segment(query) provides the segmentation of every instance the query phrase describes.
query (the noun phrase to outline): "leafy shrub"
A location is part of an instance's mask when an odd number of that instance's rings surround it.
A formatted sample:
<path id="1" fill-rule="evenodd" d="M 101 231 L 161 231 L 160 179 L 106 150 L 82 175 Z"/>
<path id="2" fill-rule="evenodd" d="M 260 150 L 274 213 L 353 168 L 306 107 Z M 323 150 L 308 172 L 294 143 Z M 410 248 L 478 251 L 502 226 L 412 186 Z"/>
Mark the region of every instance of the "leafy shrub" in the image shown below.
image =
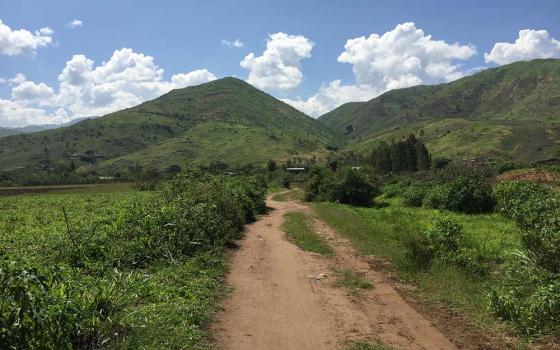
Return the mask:
<path id="1" fill-rule="evenodd" d="M 337 202 L 357 206 L 371 206 L 373 202 L 373 198 L 379 194 L 379 190 L 372 182 L 369 176 L 363 171 L 346 168 L 335 173 L 331 172 L 325 168 L 316 168 L 311 171 L 310 178 L 305 189 L 305 199 L 308 201 L 326 201 Z"/>
<path id="2" fill-rule="evenodd" d="M 408 258 L 419 268 L 425 268 L 429 266 L 434 259 L 446 263 L 452 263 L 456 261 L 457 254 L 459 250 L 463 236 L 462 226 L 450 218 L 446 217 L 442 217 L 437 219 L 433 228 L 418 234 L 412 235 L 405 241 L 405 245 L 408 249 L 407 254 Z"/>
<path id="3" fill-rule="evenodd" d="M 291 180 L 289 176 L 287 175 L 281 179 L 281 184 L 283 188 L 290 189 L 291 184 Z"/>
<path id="4" fill-rule="evenodd" d="M 0 296 L 2 300 L 0 323 L 0 343 L 7 349 L 38 348 L 70 348 L 71 339 L 77 332 L 74 321 L 76 316 L 71 303 L 67 303 L 66 295 L 59 292 L 64 290 L 62 280 L 58 274 L 44 274 L 33 268 L 25 268 L 18 266 L 12 261 L 2 261 L 0 267 L 0 278 L 2 287 Z"/>
<path id="5" fill-rule="evenodd" d="M 332 189 L 331 196 L 331 200 L 345 204 L 368 207 L 372 205 L 374 197 L 379 194 L 379 190 L 373 184 L 369 176 L 364 171 L 349 169 L 345 169 L 341 172 L 337 173 L 337 178 Z"/>
<path id="6" fill-rule="evenodd" d="M 395 183 L 397 184 L 392 184 L 384 185 L 381 189 L 381 191 L 385 197 L 386 198 L 392 198 L 396 197 L 401 193 L 402 189 L 400 183 Z"/>
<path id="7" fill-rule="evenodd" d="M 442 185 L 437 185 L 431 188 L 426 194 L 423 201 L 423 206 L 428 208 L 437 209 L 445 209 L 448 205 L 448 199 L 450 195 L 450 186 L 446 184 L 440 184 Z"/>
<path id="8" fill-rule="evenodd" d="M 81 346 L 88 347 L 96 341 L 100 323 L 106 320 L 113 306 L 108 295 L 103 292 L 103 286 L 93 286 L 85 293 L 79 289 L 84 287 L 74 280 L 69 272 L 57 267 L 46 269 L 41 269 L 16 263 L 14 260 L 2 259 L 0 263 L 0 280 L 2 287 L 0 291 L 0 298 L 2 302 L 0 312 L 0 343 L 3 349 L 70 349 Z"/>
<path id="9" fill-rule="evenodd" d="M 151 191 L 155 190 L 157 186 L 160 181 L 161 176 L 157 170 L 153 169 L 150 169 L 146 171 L 141 171 L 136 174 L 134 180 L 133 187 L 141 191 Z"/>
<path id="10" fill-rule="evenodd" d="M 165 259 L 175 259 L 191 255 L 197 251 L 222 246 L 236 238 L 245 223 L 254 220 L 257 214 L 264 212 L 266 191 L 264 184 L 258 184 L 255 179 L 243 179 L 212 175 L 190 174 L 177 177 L 164 190 L 161 197 L 156 197 L 145 205 L 136 205 L 130 208 L 120 222 L 110 238 L 114 262 L 117 266 L 132 267 L 144 267 L 152 260 Z"/>
<path id="11" fill-rule="evenodd" d="M 429 190 L 429 187 L 420 185 L 414 185 L 408 187 L 403 193 L 402 198 L 403 196 L 403 202 L 406 206 L 415 207 L 422 207 L 424 199 Z"/>
<path id="12" fill-rule="evenodd" d="M 529 252 L 517 252 L 515 259 L 511 262 L 506 274 L 498 286 L 492 289 L 489 294 L 489 304 L 492 310 L 501 318 L 508 321 L 520 332 L 528 336 L 542 335 L 560 332 L 560 287 L 560 278 L 559 274 L 553 274 L 539 266 Z"/>
<path id="13" fill-rule="evenodd" d="M 560 273 L 560 198 L 549 189 L 543 186 L 531 183 L 521 182 L 505 182 L 497 185 L 494 190 L 494 195 L 497 201 L 497 210 L 514 221 L 520 229 L 523 246 L 536 260 L 537 264 L 553 273 Z"/>
<path id="14" fill-rule="evenodd" d="M 315 167 L 311 169 L 311 170 L 309 179 L 305 187 L 305 200 L 310 202 L 313 201 L 331 201 L 331 192 L 334 181 L 334 175 L 325 168 L 321 167 Z"/>
<path id="15" fill-rule="evenodd" d="M 434 261 L 445 264 L 452 264 L 461 268 L 471 275 L 481 275 L 488 272 L 487 261 L 477 250 L 469 246 L 465 238 L 462 226 L 452 219 L 447 217 L 441 217 L 436 220 L 433 228 L 417 234 L 409 234 L 405 239 L 404 243 L 407 248 L 406 256 L 414 267 L 422 269 L 428 268 Z"/>
<path id="16" fill-rule="evenodd" d="M 514 220 L 521 231 L 523 250 L 518 252 L 508 268 L 499 286 L 490 292 L 490 305 L 496 314 L 506 320 L 510 321 L 519 331 L 529 335 L 534 335 L 560 332 L 560 263 L 560 201 L 557 195 L 545 187 L 531 183 L 515 182 L 499 183 L 494 190 L 498 211 Z"/>
<path id="17" fill-rule="evenodd" d="M 467 213 L 478 213 L 491 212 L 494 208 L 495 203 L 492 196 L 491 187 L 485 183 L 484 178 L 480 176 L 459 176 L 447 184 L 434 187 L 426 197 L 425 204 L 427 207 Z"/>

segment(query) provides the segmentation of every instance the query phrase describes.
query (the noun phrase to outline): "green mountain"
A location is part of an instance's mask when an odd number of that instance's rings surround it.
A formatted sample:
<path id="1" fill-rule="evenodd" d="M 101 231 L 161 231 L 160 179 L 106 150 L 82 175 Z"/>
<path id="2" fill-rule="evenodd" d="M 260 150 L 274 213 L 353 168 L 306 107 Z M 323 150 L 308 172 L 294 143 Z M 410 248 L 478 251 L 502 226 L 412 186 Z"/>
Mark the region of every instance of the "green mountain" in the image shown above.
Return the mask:
<path id="1" fill-rule="evenodd" d="M 72 126 L 28 134 L 15 135 L 0 138 L 0 170 L 6 171 L 21 168 L 37 170 L 71 166 L 72 162 L 79 172 L 95 172 L 108 175 L 125 172 L 136 165 L 151 168 L 163 169 L 171 165 L 206 165 L 217 161 L 235 166 L 264 162 L 269 159 L 281 159 L 297 155 L 309 155 L 323 152 L 326 145 L 335 141 L 336 137 L 328 128 L 288 105 L 238 79 L 226 78 L 197 86 L 174 90 L 152 101 L 98 118 L 85 120 Z"/>
<path id="2" fill-rule="evenodd" d="M 543 159 L 560 158 L 560 59 L 546 59 L 515 63 L 497 68 L 488 69 L 450 83 L 428 86 L 418 86 L 390 91 L 367 102 L 348 103 L 320 117 L 320 121 L 340 134 L 346 135 L 351 141 L 350 149 L 366 153 L 380 141 L 399 138 L 408 133 L 413 132 L 421 137 L 436 156 L 455 158 L 485 157 L 526 162 Z"/>
<path id="3" fill-rule="evenodd" d="M 17 131 L 9 128 L 4 128 L 0 127 L 0 137 L 2 137 L 6 136 L 19 134 L 20 132 Z"/>

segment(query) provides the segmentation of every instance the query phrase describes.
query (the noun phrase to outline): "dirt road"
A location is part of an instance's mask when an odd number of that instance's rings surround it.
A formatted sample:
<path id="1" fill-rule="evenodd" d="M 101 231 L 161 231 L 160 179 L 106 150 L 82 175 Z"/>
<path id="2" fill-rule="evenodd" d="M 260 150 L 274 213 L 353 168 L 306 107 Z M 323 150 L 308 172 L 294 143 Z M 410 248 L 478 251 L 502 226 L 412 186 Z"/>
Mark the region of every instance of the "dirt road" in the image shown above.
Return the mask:
<path id="1" fill-rule="evenodd" d="M 373 341 L 377 339 L 401 349 L 457 349 L 454 345 L 425 318 L 411 307 L 395 290 L 380 271 L 375 271 L 363 258 L 359 257 L 350 245 L 323 223 L 316 219 L 316 229 L 318 233 L 329 237 L 336 254 L 331 259 L 304 252 L 287 240 L 280 227 L 285 213 L 291 211 L 309 211 L 308 207 L 296 202 L 276 202 L 269 199 L 268 205 L 275 209 L 255 223 L 249 225 L 244 239 L 239 242 L 240 247 L 232 256 L 231 269 L 227 282 L 233 289 L 231 296 L 224 303 L 224 310 L 217 317 L 213 330 L 217 345 L 220 349 L 252 349 L 257 350 L 296 349 L 343 349 L 345 340 Z M 374 285 L 373 289 L 358 297 L 349 295 L 347 291 L 334 285 L 335 278 L 331 276 L 334 268 L 347 268 L 363 272 Z"/>

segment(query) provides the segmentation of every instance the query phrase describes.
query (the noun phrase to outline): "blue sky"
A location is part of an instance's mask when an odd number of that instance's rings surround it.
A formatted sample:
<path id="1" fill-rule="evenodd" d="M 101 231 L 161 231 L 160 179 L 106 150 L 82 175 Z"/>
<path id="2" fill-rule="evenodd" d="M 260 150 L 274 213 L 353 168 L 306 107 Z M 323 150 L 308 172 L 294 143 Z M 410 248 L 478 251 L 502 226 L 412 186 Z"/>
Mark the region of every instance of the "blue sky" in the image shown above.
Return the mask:
<path id="1" fill-rule="evenodd" d="M 0 97 L 0 126 L 19 126 L 32 123 L 60 122 L 86 115 L 98 115 L 152 98 L 172 88 L 190 85 L 226 76 L 237 76 L 315 116 L 348 101 L 369 99 L 391 88 L 450 81 L 479 69 L 521 60 L 543 57 L 560 57 L 560 1 L 304 1 L 277 1 L 273 3 L 262 1 L 35 1 L 0 1 Z M 27 30 L 31 36 L 30 42 L 16 42 L 14 31 Z M 71 75 L 71 67 L 89 65 L 80 77 Z M 124 74 L 118 71 L 121 64 L 135 66 Z M 348 40 L 364 36 L 349 48 L 345 49 Z M 529 29 L 518 44 L 519 30 Z M 73 28 L 69 22 L 79 20 L 82 24 Z M 493 51 L 497 42 L 508 44 Z M 103 67 L 103 62 L 113 62 L 111 68 Z M 415 50 L 398 46 L 404 42 Z M 72 61 L 73 55 L 86 56 Z M 376 33 L 381 39 L 369 38 Z M 236 40 L 244 45 L 233 46 Z M 61 79 L 65 67 L 70 67 Z"/>

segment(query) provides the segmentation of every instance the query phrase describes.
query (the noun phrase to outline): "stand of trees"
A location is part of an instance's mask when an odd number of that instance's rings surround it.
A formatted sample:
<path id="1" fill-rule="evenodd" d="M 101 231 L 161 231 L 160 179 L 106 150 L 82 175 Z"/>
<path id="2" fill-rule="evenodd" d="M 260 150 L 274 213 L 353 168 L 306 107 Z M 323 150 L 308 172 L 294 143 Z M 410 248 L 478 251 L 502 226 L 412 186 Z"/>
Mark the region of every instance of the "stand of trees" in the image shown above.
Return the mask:
<path id="1" fill-rule="evenodd" d="M 406 139 L 389 144 L 382 142 L 377 148 L 372 151 L 368 161 L 374 168 L 378 172 L 383 174 L 391 172 L 413 172 L 430 169 L 431 165 L 431 156 L 423 142 L 417 139 L 414 134 L 410 134 Z"/>

